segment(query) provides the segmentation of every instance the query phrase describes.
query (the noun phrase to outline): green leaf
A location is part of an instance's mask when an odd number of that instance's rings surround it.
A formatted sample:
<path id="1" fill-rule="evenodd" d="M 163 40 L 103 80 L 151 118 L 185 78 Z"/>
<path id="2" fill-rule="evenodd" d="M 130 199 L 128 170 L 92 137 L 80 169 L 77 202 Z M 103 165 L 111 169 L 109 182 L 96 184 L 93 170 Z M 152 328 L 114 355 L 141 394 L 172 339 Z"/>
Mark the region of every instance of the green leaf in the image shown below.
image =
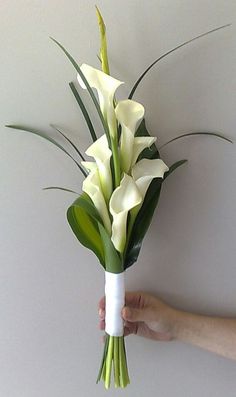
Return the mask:
<path id="1" fill-rule="evenodd" d="M 131 234 L 128 246 L 125 254 L 124 265 L 125 270 L 132 265 L 137 261 L 143 240 L 151 222 L 154 212 L 158 202 L 161 190 L 163 179 L 161 178 L 155 178 L 151 183 L 147 192 L 142 206 L 136 218 Z"/>
<path id="2" fill-rule="evenodd" d="M 61 131 L 58 127 L 53 124 L 50 124 L 50 126 L 54 129 L 61 135 L 66 139 L 79 155 L 83 161 L 85 160 L 84 156 L 82 154 L 73 142 Z"/>
<path id="3" fill-rule="evenodd" d="M 81 69 L 74 59 L 69 53 L 58 41 L 51 37 L 50 37 L 62 50 L 68 58 L 80 76 L 85 85 L 92 100 L 96 108 L 98 114 L 101 121 L 108 140 L 109 146 L 110 144 L 110 139 L 109 130 L 106 122 L 101 111 L 99 104 L 94 94 L 92 89 L 89 84 Z"/>
<path id="4" fill-rule="evenodd" d="M 107 51 L 106 29 L 106 27 L 102 16 L 97 6 L 96 7 L 96 11 L 98 22 L 100 34 L 100 54 L 99 58 L 101 61 L 102 67 L 102 71 L 107 74 L 109 75 L 110 74 L 108 58 Z"/>
<path id="5" fill-rule="evenodd" d="M 222 135 L 218 133 L 206 132 L 194 132 L 190 133 L 182 134 L 174 138 L 162 145 L 159 149 L 161 149 L 170 143 L 175 141 L 181 138 L 189 136 L 202 135 L 214 136 L 224 140 L 228 142 L 233 143 L 233 141 L 228 138 L 227 138 Z"/>
<path id="6" fill-rule="evenodd" d="M 131 99 L 133 96 L 138 86 L 149 70 L 156 64 L 167 56 L 175 51 L 180 48 L 196 40 L 209 34 L 217 31 L 224 28 L 231 26 L 231 24 L 227 24 L 211 30 L 189 40 L 185 42 L 170 50 L 161 56 L 157 59 L 150 65 L 148 67 L 141 75 L 136 82 L 133 87 L 130 93 L 128 98 Z"/>
<path id="7" fill-rule="evenodd" d="M 69 85 L 76 100 L 80 108 L 86 122 L 88 127 L 93 141 L 97 141 L 97 137 L 92 123 L 90 117 L 82 100 L 73 82 L 70 82 Z"/>
<path id="8" fill-rule="evenodd" d="M 160 158 L 158 150 L 155 144 L 156 143 L 153 143 L 150 148 L 147 148 L 142 151 L 137 160 L 138 161 L 142 159 L 143 158 L 152 159 L 156 158 Z M 145 120 L 146 119 L 143 119 L 138 128 L 135 134 L 136 138 L 138 136 L 150 136 L 150 135 L 146 127 Z"/>
<path id="9" fill-rule="evenodd" d="M 188 161 L 187 159 L 183 159 L 185 160 L 181 160 L 176 162 L 169 167 L 169 171 L 167 171 L 164 175 L 164 179 L 165 179 L 173 172 L 179 167 Z"/>
<path id="10" fill-rule="evenodd" d="M 74 203 L 68 208 L 67 213 L 67 219 L 75 235 L 82 245 L 94 252 L 103 267 L 105 268 L 105 261 L 103 245 L 102 241 L 96 222 L 94 222 L 94 213 L 93 208 L 89 208 L 89 204 L 87 207 L 85 196 L 86 197 L 84 192 L 80 197 L 76 199 Z"/>
<path id="11" fill-rule="evenodd" d="M 48 187 L 42 188 L 42 190 L 60 190 L 72 193 L 78 195 L 79 195 L 79 193 L 67 188 L 64 188 L 55 186 L 52 186 Z"/>
<path id="12" fill-rule="evenodd" d="M 54 138 L 49 137 L 42 132 L 30 127 L 18 125 L 5 125 L 5 127 L 32 133 L 50 142 L 60 149 L 61 150 L 69 157 L 70 157 L 80 170 L 85 177 L 88 175 L 86 171 L 83 168 L 62 146 L 53 139 Z"/>
<path id="13" fill-rule="evenodd" d="M 69 207 L 67 213 L 67 219 L 74 233 L 80 242 L 95 253 L 103 267 L 108 271 L 114 273 L 120 273 L 122 270 L 122 262 L 119 254 L 115 249 L 110 237 L 103 224 L 99 214 L 88 195 L 84 193 Z"/>

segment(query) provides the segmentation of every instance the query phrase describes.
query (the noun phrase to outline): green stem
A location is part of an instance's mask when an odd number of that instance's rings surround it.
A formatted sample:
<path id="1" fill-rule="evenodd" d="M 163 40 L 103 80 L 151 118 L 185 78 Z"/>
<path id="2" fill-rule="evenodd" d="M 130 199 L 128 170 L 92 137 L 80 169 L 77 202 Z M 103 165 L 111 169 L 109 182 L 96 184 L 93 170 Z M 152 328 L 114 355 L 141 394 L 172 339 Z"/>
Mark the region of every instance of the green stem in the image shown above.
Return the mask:
<path id="1" fill-rule="evenodd" d="M 108 348 L 106 361 L 106 365 L 105 382 L 105 387 L 107 390 L 110 386 L 111 378 L 111 372 L 113 356 L 113 350 L 114 338 L 113 336 L 109 336 Z"/>
<path id="2" fill-rule="evenodd" d="M 120 171 L 120 161 L 118 149 L 118 143 L 117 138 L 111 138 L 111 148 L 113 157 L 114 173 L 114 178 L 115 188 L 120 185 L 121 174 Z"/>
<path id="3" fill-rule="evenodd" d="M 114 372 L 115 388 L 120 387 L 120 379 L 119 362 L 119 340 L 116 336 L 114 339 Z"/>

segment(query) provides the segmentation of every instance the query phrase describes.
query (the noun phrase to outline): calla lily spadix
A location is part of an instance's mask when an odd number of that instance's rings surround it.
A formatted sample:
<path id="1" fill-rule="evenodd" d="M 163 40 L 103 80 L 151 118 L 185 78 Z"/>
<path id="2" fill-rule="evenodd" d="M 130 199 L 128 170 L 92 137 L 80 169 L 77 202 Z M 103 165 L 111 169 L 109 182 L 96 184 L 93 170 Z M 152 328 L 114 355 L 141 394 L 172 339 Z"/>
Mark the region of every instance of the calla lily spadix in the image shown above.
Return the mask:
<path id="1" fill-rule="evenodd" d="M 91 199 L 92 200 L 95 207 L 98 211 L 103 221 L 104 226 L 109 234 L 111 233 L 111 224 L 107 207 L 102 191 L 99 174 L 98 168 L 94 168 L 84 180 L 82 185 L 82 189 Z M 88 166 L 91 167 L 91 163 L 89 162 Z M 83 162 L 85 167 L 86 167 L 86 162 Z"/>
<path id="2" fill-rule="evenodd" d="M 118 251 L 122 253 L 125 247 L 126 239 L 126 232 L 127 216 L 129 211 L 133 208 L 140 204 L 142 200 L 142 196 L 136 184 L 131 176 L 124 174 L 120 186 L 115 189 L 111 197 L 110 202 L 110 211 L 113 217 L 112 228 L 112 235 L 111 239 L 115 247 Z"/>
<path id="3" fill-rule="evenodd" d="M 116 138 L 116 120 L 115 116 L 113 103 L 114 97 L 115 92 L 119 86 L 124 83 L 97 69 L 91 66 L 86 64 L 82 64 L 80 68 L 82 72 L 86 78 L 88 82 L 91 87 L 96 89 L 98 94 L 99 101 L 100 107 L 104 117 L 107 122 L 109 128 L 110 134 L 112 138 Z M 78 73 L 77 77 L 78 81 L 82 88 L 86 89 L 86 87 Z"/>
<path id="4" fill-rule="evenodd" d="M 109 148 L 106 135 L 104 134 L 99 138 L 87 149 L 85 153 L 89 156 L 93 157 L 95 159 L 98 169 L 101 185 L 102 191 L 104 196 L 107 201 L 109 200 L 112 192 L 112 178 L 110 166 L 110 159 L 112 155 L 112 151 Z M 84 165 L 83 161 L 81 165 Z"/>

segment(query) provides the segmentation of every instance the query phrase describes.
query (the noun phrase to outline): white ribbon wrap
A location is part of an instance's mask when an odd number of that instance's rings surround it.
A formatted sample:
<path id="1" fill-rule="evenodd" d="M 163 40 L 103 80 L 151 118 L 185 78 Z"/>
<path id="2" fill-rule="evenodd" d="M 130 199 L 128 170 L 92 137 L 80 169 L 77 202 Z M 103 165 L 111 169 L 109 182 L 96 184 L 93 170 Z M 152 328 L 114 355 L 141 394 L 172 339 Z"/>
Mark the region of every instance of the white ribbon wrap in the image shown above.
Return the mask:
<path id="1" fill-rule="evenodd" d="M 105 271 L 105 289 L 106 307 L 105 322 L 106 324 L 105 329 L 106 333 L 112 336 L 123 336 L 124 330 L 123 320 L 121 316 L 121 311 L 124 306 L 125 302 L 125 287 L 124 272 L 117 274 L 111 273 Z"/>

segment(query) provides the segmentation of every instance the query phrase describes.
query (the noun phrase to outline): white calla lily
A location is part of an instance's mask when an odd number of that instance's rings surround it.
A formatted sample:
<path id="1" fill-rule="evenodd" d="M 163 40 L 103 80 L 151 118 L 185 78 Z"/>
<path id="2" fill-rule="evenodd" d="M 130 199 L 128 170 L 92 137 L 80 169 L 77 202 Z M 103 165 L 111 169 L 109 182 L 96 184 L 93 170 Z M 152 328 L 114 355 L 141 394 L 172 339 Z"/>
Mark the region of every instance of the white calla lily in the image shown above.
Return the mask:
<path id="1" fill-rule="evenodd" d="M 135 182 L 131 176 L 124 174 L 124 177 L 122 178 L 120 186 L 115 189 L 111 197 L 110 202 L 110 212 L 113 216 L 112 229 L 112 235 L 111 239 L 115 247 L 119 252 L 123 252 L 125 247 L 126 239 L 126 228 L 128 211 L 140 204 L 142 200 L 142 196 L 139 191 Z"/>
<path id="2" fill-rule="evenodd" d="M 149 186 L 151 182 L 154 178 L 163 178 L 165 172 L 169 170 L 168 166 L 160 159 L 143 159 L 136 163 L 132 169 L 132 175 L 137 186 L 142 196 L 143 200 L 144 200 L 145 195 Z"/>
<path id="3" fill-rule="evenodd" d="M 117 120 L 120 124 L 122 129 L 121 134 L 120 147 L 120 151 L 121 165 L 122 169 L 125 173 L 129 173 L 130 169 L 137 159 L 140 152 L 147 146 L 150 146 L 149 140 L 145 139 L 148 137 L 143 137 L 144 139 L 139 139 L 134 137 L 138 124 L 142 119 L 144 115 L 144 107 L 139 103 L 135 101 L 127 99 L 128 100 L 123 100 L 118 103 L 115 110 Z M 144 145 L 145 142 L 146 146 L 141 146 L 141 142 Z"/>
<path id="4" fill-rule="evenodd" d="M 112 191 L 112 178 L 110 166 L 110 160 L 112 153 L 108 145 L 107 139 L 105 134 L 99 138 L 87 149 L 85 153 L 89 156 L 93 157 L 95 159 L 98 169 L 102 190 L 103 193 L 106 200 L 108 201 L 111 195 Z M 88 161 L 84 163 L 89 163 Z"/>
<path id="5" fill-rule="evenodd" d="M 141 104 L 133 100 L 126 99 L 126 100 L 119 101 L 115 109 L 116 116 L 118 120 L 122 127 L 128 128 L 133 135 L 134 135 L 135 132 L 137 127 L 138 122 L 140 122 L 144 116 L 145 109 L 144 108 Z"/>
<path id="6" fill-rule="evenodd" d="M 155 142 L 157 138 L 155 137 L 143 136 L 139 136 L 141 137 L 136 137 L 134 138 L 133 151 L 131 163 L 131 167 L 133 167 L 137 160 L 140 153 L 146 148 L 150 148 L 151 145 Z"/>
<path id="7" fill-rule="evenodd" d="M 82 189 L 91 199 L 92 200 L 95 207 L 99 213 L 103 222 L 104 226 L 109 234 L 111 234 L 111 224 L 109 215 L 106 203 L 102 192 L 99 174 L 98 169 L 96 166 L 89 174 L 84 180 L 83 182 Z"/>
<path id="8" fill-rule="evenodd" d="M 105 119 L 106 120 L 112 137 L 115 138 L 116 132 L 116 122 L 113 103 L 115 91 L 117 90 L 117 88 L 124 83 L 99 70 L 91 66 L 86 64 L 82 64 L 80 69 L 86 78 L 88 82 L 91 87 L 96 89 L 98 94 L 99 102 L 101 110 Z M 82 88 L 86 89 L 86 87 L 78 73 L 77 77 L 78 81 Z"/>

